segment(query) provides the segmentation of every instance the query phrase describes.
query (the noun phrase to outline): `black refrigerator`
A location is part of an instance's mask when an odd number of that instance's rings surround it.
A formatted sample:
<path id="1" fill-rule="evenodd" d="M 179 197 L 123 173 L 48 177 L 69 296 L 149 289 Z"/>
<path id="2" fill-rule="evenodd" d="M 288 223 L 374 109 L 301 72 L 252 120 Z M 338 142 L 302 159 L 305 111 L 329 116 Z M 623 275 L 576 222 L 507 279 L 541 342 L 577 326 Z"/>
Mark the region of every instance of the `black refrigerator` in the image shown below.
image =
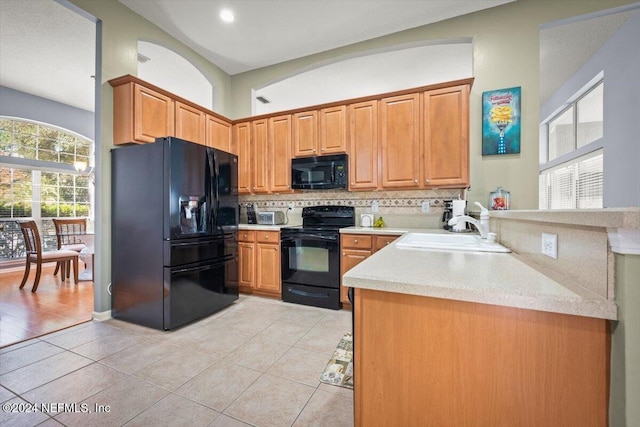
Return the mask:
<path id="1" fill-rule="evenodd" d="M 169 330 L 209 315 L 231 304 L 238 299 L 237 228 L 239 213 L 237 190 L 237 155 L 171 137 L 157 139 L 154 143 L 119 147 L 111 150 L 112 168 L 112 266 L 112 317 L 161 330 Z"/>

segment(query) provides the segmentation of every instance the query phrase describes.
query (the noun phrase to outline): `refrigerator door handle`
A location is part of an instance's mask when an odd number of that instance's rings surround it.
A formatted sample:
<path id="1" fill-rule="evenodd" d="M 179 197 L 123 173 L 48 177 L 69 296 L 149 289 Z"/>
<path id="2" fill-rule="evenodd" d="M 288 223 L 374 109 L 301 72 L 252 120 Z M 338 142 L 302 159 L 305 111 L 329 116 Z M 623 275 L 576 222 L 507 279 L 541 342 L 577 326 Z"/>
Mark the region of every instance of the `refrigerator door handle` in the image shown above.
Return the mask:
<path id="1" fill-rule="evenodd" d="M 212 153 L 214 169 L 214 189 L 215 203 L 213 203 L 214 217 L 214 233 L 217 232 L 218 224 L 218 216 L 220 207 L 219 192 L 219 168 L 217 155 L 217 151 L 214 149 L 211 150 Z"/>
<path id="2" fill-rule="evenodd" d="M 211 219 L 211 226 L 212 228 L 210 232 L 212 234 L 216 234 L 217 224 L 217 182 L 218 178 L 216 173 L 217 169 L 215 165 L 216 161 L 215 154 L 215 150 L 211 148 L 207 148 L 207 157 L 209 170 L 211 178 L 209 194 L 209 197 L 211 201 L 210 205 Z"/>

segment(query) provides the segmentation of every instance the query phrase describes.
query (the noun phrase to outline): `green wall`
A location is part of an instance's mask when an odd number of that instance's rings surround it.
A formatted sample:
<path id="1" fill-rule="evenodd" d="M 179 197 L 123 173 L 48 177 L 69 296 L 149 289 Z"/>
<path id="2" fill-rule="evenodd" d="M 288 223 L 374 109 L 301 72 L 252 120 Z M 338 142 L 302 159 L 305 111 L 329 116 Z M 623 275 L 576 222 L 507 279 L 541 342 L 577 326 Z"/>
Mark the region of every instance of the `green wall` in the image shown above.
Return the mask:
<path id="1" fill-rule="evenodd" d="M 618 309 L 618 322 L 614 322 L 612 343 L 611 364 L 610 423 L 612 427 L 640 426 L 640 280 L 640 255 L 615 255 L 615 262 L 615 292 Z"/>

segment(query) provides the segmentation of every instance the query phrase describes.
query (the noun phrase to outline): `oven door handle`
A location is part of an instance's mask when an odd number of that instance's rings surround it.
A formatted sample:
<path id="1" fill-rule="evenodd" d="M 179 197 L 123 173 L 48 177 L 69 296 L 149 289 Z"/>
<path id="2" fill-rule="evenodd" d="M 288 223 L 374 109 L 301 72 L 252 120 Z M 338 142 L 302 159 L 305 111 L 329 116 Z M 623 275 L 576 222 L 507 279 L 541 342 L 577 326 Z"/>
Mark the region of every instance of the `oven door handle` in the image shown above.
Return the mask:
<path id="1" fill-rule="evenodd" d="M 280 238 L 282 242 L 288 242 L 297 240 L 302 239 L 322 241 L 337 241 L 339 237 L 335 236 L 325 236 L 316 234 L 306 233 L 301 233 L 293 235 Z"/>
<path id="2" fill-rule="evenodd" d="M 289 291 L 291 293 L 307 297 L 324 298 L 330 296 L 329 293 L 325 292 L 316 292 L 314 293 L 308 292 L 293 288 L 290 288 Z"/>

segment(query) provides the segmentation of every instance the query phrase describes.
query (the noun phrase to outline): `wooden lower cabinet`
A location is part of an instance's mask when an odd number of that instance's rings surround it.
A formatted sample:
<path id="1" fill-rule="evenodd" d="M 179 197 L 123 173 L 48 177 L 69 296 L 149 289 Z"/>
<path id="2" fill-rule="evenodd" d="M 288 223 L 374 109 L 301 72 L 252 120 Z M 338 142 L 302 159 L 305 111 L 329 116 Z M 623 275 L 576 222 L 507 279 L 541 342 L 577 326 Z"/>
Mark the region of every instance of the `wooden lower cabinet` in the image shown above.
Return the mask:
<path id="1" fill-rule="evenodd" d="M 356 234 L 341 234 L 341 249 L 340 278 L 348 271 L 373 254 L 398 238 L 401 235 L 378 235 Z M 340 293 L 340 300 L 344 308 L 352 308 L 348 298 L 348 287 L 342 286 L 341 280 Z"/>
<path id="2" fill-rule="evenodd" d="M 610 332 L 607 320 L 577 316 L 355 288 L 354 406 L 356 426 L 608 426 L 608 393 L 610 356 Z"/>
<path id="3" fill-rule="evenodd" d="M 281 298 L 281 280 L 279 231 L 240 230 L 238 246 L 239 264 L 239 291 L 245 293 L 252 293 Z"/>

